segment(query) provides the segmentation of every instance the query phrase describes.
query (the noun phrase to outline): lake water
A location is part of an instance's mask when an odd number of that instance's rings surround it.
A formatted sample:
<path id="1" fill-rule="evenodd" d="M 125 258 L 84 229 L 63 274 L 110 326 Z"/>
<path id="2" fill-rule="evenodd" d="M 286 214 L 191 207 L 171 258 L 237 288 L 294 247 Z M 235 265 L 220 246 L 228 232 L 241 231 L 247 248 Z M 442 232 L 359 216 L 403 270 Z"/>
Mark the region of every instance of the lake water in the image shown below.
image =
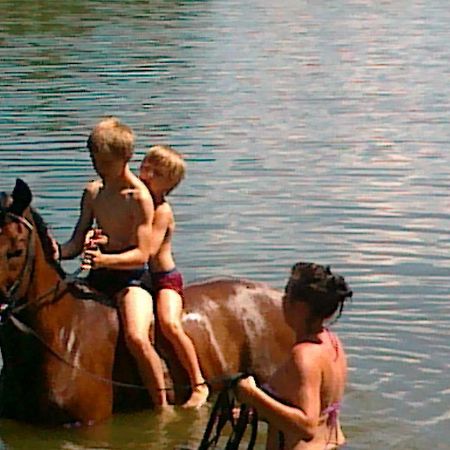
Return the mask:
<path id="1" fill-rule="evenodd" d="M 447 0 L 378 1 L 342 0 L 319 2 L 300 0 L 123 1 L 119 2 L 0 0 L 0 190 L 10 190 L 18 176 L 27 180 L 34 192 L 34 203 L 61 241 L 68 239 L 77 218 L 80 195 L 86 181 L 95 176 L 84 145 L 92 124 L 105 115 L 116 115 L 136 130 L 137 150 L 131 165 L 135 170 L 146 149 L 154 143 L 168 143 L 187 155 L 189 176 L 171 196 L 178 223 L 175 246 L 177 263 L 187 280 L 214 275 L 242 275 L 283 287 L 291 265 L 299 259 L 327 264 L 344 275 L 356 294 L 336 327 L 349 353 L 350 379 L 341 417 L 350 449 L 450 449 L 450 345 L 449 208 L 450 164 L 449 141 L 450 11 Z M 153 449 L 196 448 L 209 412 L 206 408 L 199 414 L 182 412 L 166 423 L 150 412 L 117 416 L 109 423 L 87 431 L 37 428 L 8 421 L 0 421 L 0 449 Z M 263 429 L 257 449 L 263 450 Z M 65 265 L 72 272 L 76 261 Z"/>

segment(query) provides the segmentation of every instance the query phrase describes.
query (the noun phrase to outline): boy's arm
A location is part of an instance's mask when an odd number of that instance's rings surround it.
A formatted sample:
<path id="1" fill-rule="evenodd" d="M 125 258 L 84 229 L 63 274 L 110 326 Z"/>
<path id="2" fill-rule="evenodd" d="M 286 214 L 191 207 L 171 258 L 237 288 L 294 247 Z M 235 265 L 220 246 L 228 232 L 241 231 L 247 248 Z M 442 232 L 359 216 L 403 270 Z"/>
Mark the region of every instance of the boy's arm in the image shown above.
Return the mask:
<path id="1" fill-rule="evenodd" d="M 170 222 L 172 221 L 173 215 L 169 205 L 167 207 L 159 210 L 155 212 L 155 214 L 152 226 L 152 230 L 149 259 L 152 259 L 159 251 L 163 243 L 169 227 Z"/>
<path id="2" fill-rule="evenodd" d="M 114 269 L 122 269 L 126 270 L 141 267 L 146 264 L 149 258 L 151 249 L 152 225 L 154 213 L 153 199 L 149 195 L 140 195 L 137 199 L 137 206 L 139 222 L 136 232 L 136 247 L 130 250 L 117 254 L 103 254 L 98 250 L 85 250 L 85 258 L 90 259 L 93 268 L 98 268 L 102 267 Z"/>
<path id="3" fill-rule="evenodd" d="M 83 249 L 85 236 L 87 232 L 92 225 L 93 221 L 93 213 L 92 204 L 94 186 L 92 182 L 85 189 L 82 196 L 80 207 L 80 215 L 70 240 L 60 246 L 60 253 L 59 255 L 60 259 L 71 259 L 81 254 Z"/>

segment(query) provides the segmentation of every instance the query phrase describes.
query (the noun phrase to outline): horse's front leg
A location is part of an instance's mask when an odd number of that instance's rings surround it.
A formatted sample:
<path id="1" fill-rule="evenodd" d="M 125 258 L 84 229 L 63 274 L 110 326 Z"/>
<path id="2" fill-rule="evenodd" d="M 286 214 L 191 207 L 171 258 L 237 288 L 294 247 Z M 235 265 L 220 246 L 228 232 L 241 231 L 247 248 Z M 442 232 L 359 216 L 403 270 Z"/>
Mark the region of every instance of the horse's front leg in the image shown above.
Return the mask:
<path id="1" fill-rule="evenodd" d="M 113 409 L 113 392 L 111 378 L 113 358 L 109 355 L 98 353 L 94 362 L 88 358 L 76 358 L 72 361 L 64 360 L 50 356 L 46 358 L 43 385 L 40 397 L 40 409 L 44 420 L 56 423 L 64 423 L 79 422 L 85 425 L 89 425 L 101 421 L 110 417 Z"/>
<path id="2" fill-rule="evenodd" d="M 53 324 L 51 333 L 47 334 L 47 346 L 43 363 L 43 374 L 41 395 L 40 399 L 41 409 L 46 421 L 59 422 L 70 422 L 75 421 L 84 424 L 91 424 L 105 419 L 111 416 L 113 409 L 113 384 L 112 377 L 115 351 L 119 327 L 116 310 L 88 301 L 76 300 L 81 307 L 71 311 L 71 320 L 66 320 L 65 324 Z M 47 321 L 47 329 L 51 322 Z"/>

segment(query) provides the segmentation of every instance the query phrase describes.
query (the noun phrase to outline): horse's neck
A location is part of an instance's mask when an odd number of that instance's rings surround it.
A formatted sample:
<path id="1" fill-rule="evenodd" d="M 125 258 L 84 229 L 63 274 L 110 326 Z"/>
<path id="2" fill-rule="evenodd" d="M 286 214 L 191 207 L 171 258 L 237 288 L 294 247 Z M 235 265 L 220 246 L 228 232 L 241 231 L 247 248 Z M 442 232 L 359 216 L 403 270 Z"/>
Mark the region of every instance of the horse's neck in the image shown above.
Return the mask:
<path id="1" fill-rule="evenodd" d="M 53 291 L 53 289 L 57 289 L 58 284 L 63 280 L 55 268 L 47 261 L 39 238 L 36 236 L 34 247 L 34 252 L 35 254 L 32 273 L 30 282 L 30 286 L 28 298 L 29 302 L 37 301 Z"/>

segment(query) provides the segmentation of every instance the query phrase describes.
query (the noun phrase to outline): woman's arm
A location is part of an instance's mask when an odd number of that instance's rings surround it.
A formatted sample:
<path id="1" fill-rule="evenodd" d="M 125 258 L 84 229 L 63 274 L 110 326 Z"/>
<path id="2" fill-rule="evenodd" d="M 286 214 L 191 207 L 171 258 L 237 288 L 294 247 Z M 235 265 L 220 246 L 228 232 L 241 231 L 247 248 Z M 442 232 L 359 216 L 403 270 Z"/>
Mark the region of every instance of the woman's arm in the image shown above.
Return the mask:
<path id="1" fill-rule="evenodd" d="M 301 351 L 295 353 L 293 369 L 296 373 L 290 375 L 299 382 L 291 398 L 296 398 L 295 406 L 288 405 L 274 398 L 257 386 L 252 376 L 240 381 L 238 385 L 238 400 L 254 407 L 258 412 L 270 425 L 279 430 L 287 433 L 297 435 L 299 439 L 307 441 L 313 439 L 319 422 L 320 410 L 320 389 L 321 375 L 317 363 L 314 363 L 314 358 L 305 358 Z"/>

